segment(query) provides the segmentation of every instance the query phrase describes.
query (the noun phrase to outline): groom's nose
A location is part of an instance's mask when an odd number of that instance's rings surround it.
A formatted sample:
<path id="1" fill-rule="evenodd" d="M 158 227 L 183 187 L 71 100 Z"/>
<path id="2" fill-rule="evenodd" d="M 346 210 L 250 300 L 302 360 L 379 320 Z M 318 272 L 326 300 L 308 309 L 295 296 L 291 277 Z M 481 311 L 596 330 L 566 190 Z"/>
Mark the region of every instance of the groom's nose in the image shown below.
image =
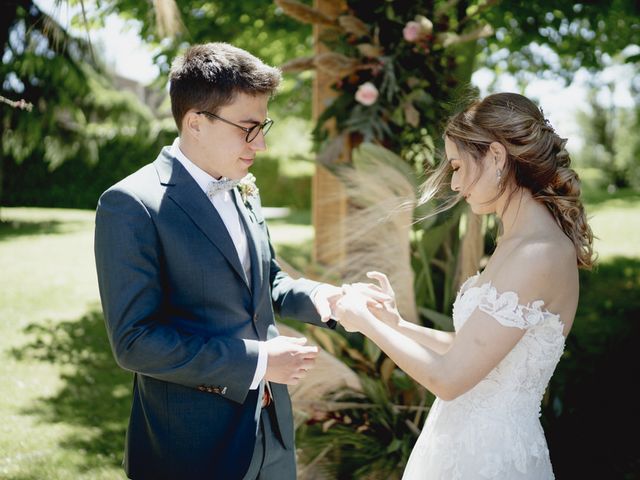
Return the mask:
<path id="1" fill-rule="evenodd" d="M 267 148 L 265 137 L 263 132 L 261 130 L 260 132 L 256 137 L 254 140 L 249 143 L 249 147 L 254 151 L 258 152 L 259 151 L 265 151 Z"/>

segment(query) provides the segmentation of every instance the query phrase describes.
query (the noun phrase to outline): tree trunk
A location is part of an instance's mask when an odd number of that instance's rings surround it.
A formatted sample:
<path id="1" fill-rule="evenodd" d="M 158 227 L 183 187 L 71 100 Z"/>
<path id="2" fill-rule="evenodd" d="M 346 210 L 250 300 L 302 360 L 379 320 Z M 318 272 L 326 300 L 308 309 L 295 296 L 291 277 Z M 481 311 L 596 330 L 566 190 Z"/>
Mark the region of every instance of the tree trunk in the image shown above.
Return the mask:
<path id="1" fill-rule="evenodd" d="M 312 189 L 312 219 L 315 233 L 313 251 L 313 262 L 328 268 L 333 268 L 344 263 L 347 254 L 346 235 L 344 225 L 348 210 L 347 198 L 344 186 L 336 176 L 316 161 L 316 171 L 313 178 Z M 331 99 L 336 95 L 330 87 L 334 79 L 317 68 L 313 88 L 313 116 L 316 120 L 322 113 Z M 337 15 L 335 1 L 327 0 L 314 0 L 314 7 L 331 16 Z M 328 50 L 320 40 L 323 27 L 314 24 L 314 42 L 316 54 L 322 53 Z M 351 142 L 345 141 L 339 161 L 348 162 L 350 157 Z"/>

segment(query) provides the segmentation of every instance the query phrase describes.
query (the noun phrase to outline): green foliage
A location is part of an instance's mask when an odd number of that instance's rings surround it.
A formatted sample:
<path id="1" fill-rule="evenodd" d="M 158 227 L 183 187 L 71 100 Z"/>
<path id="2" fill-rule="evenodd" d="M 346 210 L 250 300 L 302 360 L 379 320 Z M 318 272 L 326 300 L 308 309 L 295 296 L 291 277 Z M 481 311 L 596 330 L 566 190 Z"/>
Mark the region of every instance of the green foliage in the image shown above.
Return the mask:
<path id="1" fill-rule="evenodd" d="M 480 15 L 494 27 L 496 35 L 480 42 L 485 47 L 483 58 L 479 59 L 498 71 L 507 71 L 522 78 L 531 72 L 547 76 L 552 72 L 570 80 L 574 72 L 582 67 L 592 70 L 600 70 L 606 66 L 612 57 L 616 56 L 628 46 L 640 44 L 640 5 L 632 0 L 616 0 L 609 2 L 591 2 L 577 3 L 546 0 L 533 2 L 497 2 Z M 545 51 L 540 49 L 541 44 L 549 48 Z"/>
<path id="2" fill-rule="evenodd" d="M 172 39 L 158 33 L 156 3 L 145 0 L 105 0 L 100 2 L 94 20 L 99 25 L 110 13 L 116 13 L 125 18 L 131 18 L 141 22 L 141 37 L 150 44 L 157 47 L 155 61 L 161 72 L 155 85 L 164 86 L 173 59 L 190 44 L 213 42 L 226 42 L 247 50 L 267 63 L 278 66 L 282 64 L 291 56 L 308 56 L 313 48 L 310 26 L 302 25 L 288 17 L 270 0 L 217 1 L 197 0 L 181 0 L 176 2 L 184 29 Z M 276 109 L 283 105 L 281 112 L 290 115 L 310 116 L 311 79 L 307 76 L 291 77 L 284 82 Z"/>
<path id="3" fill-rule="evenodd" d="M 427 323 L 448 331 L 452 330 L 451 310 L 455 294 L 455 270 L 460 243 L 459 226 L 463 208 L 460 206 L 430 219 L 413 232 L 412 241 L 412 267 L 415 275 L 414 286 L 417 304 L 420 313 Z"/>
<path id="4" fill-rule="evenodd" d="M 5 79 L 0 94 L 8 98 L 23 98 L 35 106 L 32 111 L 3 107 L 0 117 L 3 127 L 0 143 L 0 187 L 7 187 L 10 192 L 0 193 L 0 200 L 11 204 L 24 203 L 35 205 L 94 206 L 98 195 L 118 173 L 129 173 L 141 164 L 142 156 L 135 156 L 155 144 L 167 129 L 167 125 L 154 119 L 152 112 L 131 93 L 116 89 L 95 62 L 86 43 L 69 35 L 64 29 L 30 2 L 15 6 L 14 18 L 7 25 L 8 42 L 4 45 L 4 58 L 0 68 Z M 156 151 L 152 156 L 145 153 L 144 160 L 155 158 Z M 97 166 L 98 159 L 106 161 Z M 55 175 L 49 174 L 58 169 Z"/>
<path id="5" fill-rule="evenodd" d="M 343 361 L 358 374 L 362 391 L 344 390 L 333 395 L 327 408 L 320 409 L 297 429 L 297 442 L 300 448 L 303 464 L 315 464 L 331 478 L 348 480 L 353 478 L 380 479 L 399 479 L 404 466 L 434 397 L 427 391 L 418 385 L 381 352 L 379 348 L 368 339 L 356 334 L 341 335 L 337 332 L 313 328 L 307 333 L 324 349 Z"/>
<path id="6" fill-rule="evenodd" d="M 80 156 L 75 156 L 53 170 L 42 159 L 44 146 L 39 147 L 34 154 L 21 162 L 9 161 L 5 162 L 4 205 L 51 206 L 94 209 L 100 194 L 110 186 L 155 159 L 163 146 L 171 143 L 175 135 L 172 125 L 168 125 L 166 130 L 162 130 L 153 138 L 139 138 L 134 135 L 117 135 L 99 146 L 97 153 L 99 162 L 92 162 Z"/>
<path id="7" fill-rule="evenodd" d="M 23 98 L 35 106 L 32 112 L 3 107 L 0 120 L 3 124 L 0 155 L 8 155 L 19 161 L 33 154 L 34 150 L 45 143 L 51 145 L 49 161 L 59 163 L 69 156 L 80 154 L 95 158 L 95 143 L 84 135 L 81 129 L 86 117 L 78 106 L 89 94 L 86 75 L 89 67 L 83 68 L 83 63 L 92 61 L 86 44 L 69 36 L 55 21 L 44 14 L 30 1 L 23 5 L 15 5 L 7 12 L 12 17 L 2 34 L 7 36 L 6 44 L 1 45 L 3 52 L 3 60 L 0 64 L 0 75 L 6 80 L 2 83 L 0 94 L 9 99 Z"/>
<path id="8" fill-rule="evenodd" d="M 394 398 L 387 386 L 377 379 L 361 376 L 360 380 L 363 388 L 363 393 L 353 392 L 345 392 L 337 399 L 339 408 L 329 413 L 322 412 L 298 430 L 303 463 L 309 463 L 318 458 L 317 464 L 330 478 L 344 480 L 356 478 L 377 479 L 399 479 L 410 454 L 410 446 L 415 442 L 417 431 L 415 426 L 416 418 L 421 419 L 428 409 L 408 409 L 394 403 Z"/>
<path id="9" fill-rule="evenodd" d="M 543 406 L 542 419 L 551 454 L 552 461 L 557 478 L 601 478 L 634 479 L 640 470 L 640 457 L 634 445 L 640 425 L 640 417 L 633 414 L 640 400 L 633 381 L 640 376 L 640 364 L 637 360 L 637 340 L 640 330 L 640 258 L 636 257 L 614 257 L 602 262 L 594 272 L 580 272 L 581 298 L 571 334 L 568 338 L 565 352 L 550 383 Z M 631 202 L 628 210 L 633 210 Z"/>
<path id="10" fill-rule="evenodd" d="M 598 168 L 605 176 L 605 183 L 600 187 L 618 188 L 631 187 L 640 191 L 640 137 L 638 133 L 640 126 L 640 107 L 630 108 L 617 107 L 613 105 L 605 105 L 598 100 L 595 88 L 590 93 L 588 110 L 584 110 L 578 115 L 578 120 L 584 132 L 585 142 L 578 157 L 580 164 L 584 166 Z"/>
<path id="11" fill-rule="evenodd" d="M 256 183 L 260 190 L 260 196 L 263 205 L 271 207 L 288 207 L 297 210 L 308 210 L 311 206 L 311 197 L 310 193 L 311 185 L 311 175 L 305 175 L 295 176 L 287 175 L 283 175 L 282 171 L 285 167 L 285 162 L 268 154 L 258 156 L 258 160 L 254 165 L 251 170 L 256 177 Z"/>
<path id="12" fill-rule="evenodd" d="M 348 3 L 348 14 L 363 22 L 363 28 L 337 32 L 331 30 L 321 39 L 331 50 L 345 55 L 358 66 L 335 74 L 336 80 L 332 87 L 338 95 L 321 115 L 314 131 L 316 146 L 320 150 L 326 147 L 328 137 L 327 120 L 335 120 L 335 129 L 342 134 L 350 135 L 356 144 L 362 141 L 379 143 L 403 156 L 420 170 L 430 165 L 423 151 L 433 150 L 433 138 L 439 138 L 442 119 L 446 117 L 453 90 L 460 81 L 455 75 L 456 59 L 444 45 L 443 37 L 436 36 L 436 32 L 448 31 L 451 25 L 463 18 L 440 14 L 434 19 L 433 3 L 428 1 L 412 2 L 376 2 L 352 0 Z M 402 34 L 407 23 L 422 19 L 428 24 L 418 39 L 409 42 Z M 358 100 L 357 93 L 365 85 L 378 93 L 372 104 Z M 474 18 L 463 15 L 471 26 L 475 24 Z M 322 71 L 326 69 L 321 61 L 317 68 Z M 433 19 L 434 25 L 429 27 L 431 21 L 426 19 Z"/>
<path id="13" fill-rule="evenodd" d="M 194 0 L 182 0 L 176 2 L 185 30 L 172 39 L 164 37 L 157 29 L 157 13 L 153 3 L 145 0 L 106 0 L 101 2 L 97 12 L 98 20 L 103 21 L 109 13 L 117 13 L 126 18 L 132 18 L 141 22 L 141 36 L 148 42 L 159 46 L 160 50 L 155 59 L 163 74 L 167 73 L 173 59 L 185 46 L 185 41 L 190 44 L 221 41 L 228 42 L 253 53 L 269 63 L 278 65 L 284 62 L 288 55 L 306 55 L 312 50 L 311 27 L 303 26 L 283 14 L 273 2 L 265 0 L 245 0 L 241 2 Z"/>

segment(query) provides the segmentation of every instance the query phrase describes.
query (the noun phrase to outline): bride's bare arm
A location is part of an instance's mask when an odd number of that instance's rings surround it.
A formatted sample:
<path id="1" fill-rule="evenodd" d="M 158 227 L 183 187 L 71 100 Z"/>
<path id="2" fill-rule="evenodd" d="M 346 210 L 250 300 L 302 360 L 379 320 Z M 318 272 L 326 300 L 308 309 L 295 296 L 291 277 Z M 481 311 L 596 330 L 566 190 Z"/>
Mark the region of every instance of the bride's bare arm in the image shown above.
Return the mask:
<path id="1" fill-rule="evenodd" d="M 349 294 L 342 299 L 339 308 L 339 318 L 346 328 L 360 331 L 372 340 L 401 368 L 421 384 L 442 399 L 451 400 L 471 389 L 489 374 L 515 346 L 525 333 L 525 329 L 502 325 L 490 314 L 478 309 L 473 312 L 451 342 L 450 347 L 445 352 L 416 341 L 415 336 L 406 334 L 399 328 L 394 328 L 375 317 L 367 307 L 367 297 L 354 289 L 348 289 Z M 520 302 L 526 304 L 534 300 L 552 298 L 549 288 L 553 289 L 556 266 L 550 258 L 540 261 L 539 257 L 535 262 L 517 262 L 523 267 L 511 273 L 504 279 L 494 278 L 498 291 L 518 291 Z"/>
<path id="2" fill-rule="evenodd" d="M 443 354 L 447 352 L 451 346 L 455 337 L 455 333 L 438 330 L 418 325 L 400 318 L 395 324 L 387 324 L 399 333 L 413 340 L 419 344 L 430 349 L 439 354 Z"/>
<path id="3" fill-rule="evenodd" d="M 369 304 L 369 310 L 377 319 L 391 327 L 395 330 L 422 345 L 440 354 L 447 353 L 455 337 L 455 332 L 448 332 L 422 326 L 403 319 L 395 306 L 395 294 L 386 276 L 378 272 L 369 272 L 367 276 L 378 281 L 380 286 L 364 283 L 356 283 L 351 286 L 356 290 L 375 301 Z"/>
<path id="4" fill-rule="evenodd" d="M 435 349 L 425 346 L 383 322 L 378 321 L 366 307 L 366 300 L 363 296 L 358 307 L 356 296 L 361 294 L 354 293 L 342 302 L 352 302 L 341 311 L 340 320 L 347 328 L 359 330 L 381 348 L 400 368 L 426 388 L 444 400 L 451 400 L 472 388 L 490 372 L 507 354 L 524 334 L 523 330 L 501 326 L 490 316 L 480 311 L 476 311 L 456 336 L 449 349 L 443 353 L 438 353 Z"/>

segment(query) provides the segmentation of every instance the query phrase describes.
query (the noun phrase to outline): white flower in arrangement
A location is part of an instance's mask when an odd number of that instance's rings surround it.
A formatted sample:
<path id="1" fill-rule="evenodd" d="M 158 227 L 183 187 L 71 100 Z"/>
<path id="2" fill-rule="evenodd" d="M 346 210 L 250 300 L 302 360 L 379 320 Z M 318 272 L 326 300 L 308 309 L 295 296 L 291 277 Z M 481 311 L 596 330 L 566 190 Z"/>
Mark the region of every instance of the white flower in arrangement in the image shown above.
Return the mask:
<path id="1" fill-rule="evenodd" d="M 259 190 L 255 182 L 256 180 L 255 176 L 251 173 L 249 173 L 241 179 L 237 187 L 241 195 L 242 201 L 247 204 L 249 197 L 257 197 Z"/>

